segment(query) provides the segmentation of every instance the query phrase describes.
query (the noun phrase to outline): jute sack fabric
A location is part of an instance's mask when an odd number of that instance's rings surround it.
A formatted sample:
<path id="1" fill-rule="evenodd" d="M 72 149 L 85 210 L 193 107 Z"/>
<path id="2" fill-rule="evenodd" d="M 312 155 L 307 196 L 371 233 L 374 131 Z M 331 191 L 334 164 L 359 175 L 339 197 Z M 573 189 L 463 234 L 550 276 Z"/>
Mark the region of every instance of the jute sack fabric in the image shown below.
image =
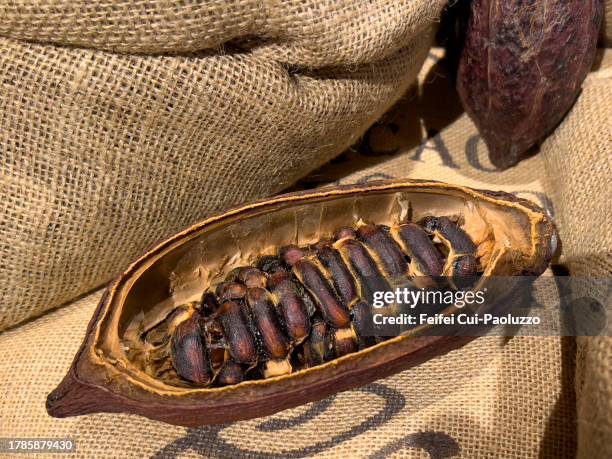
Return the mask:
<path id="1" fill-rule="evenodd" d="M 572 344 L 559 338 L 517 337 L 506 342 L 503 338 L 479 338 L 464 348 L 410 370 L 359 389 L 348 391 L 326 400 L 286 411 L 265 418 L 226 425 L 186 429 L 162 424 L 141 417 L 119 414 L 103 414 L 63 419 L 49 418 L 44 409 L 45 397 L 62 378 L 80 344 L 88 321 L 101 295 L 99 291 L 76 303 L 0 334 L 0 367 L 3 401 L 0 405 L 0 436 L 5 437 L 33 437 L 72 438 L 77 444 L 75 458 L 107 457 L 208 458 L 374 457 L 555 458 L 573 457 L 575 445 Z"/>
<path id="2" fill-rule="evenodd" d="M 444 2 L 382 0 L 361 8 L 356 1 L 326 3 L 321 1 L 288 2 L 264 9 L 249 1 L 203 3 L 198 7 L 185 6 L 183 2 L 106 2 L 92 6 L 91 2 L 0 2 L 0 34 L 14 38 L 0 38 L 0 195 L 0 279 L 0 330 L 68 301 L 103 284 L 152 243 L 212 213 L 236 204 L 279 192 L 353 143 L 404 91 L 415 78 L 431 44 L 433 24 Z M 120 54 L 95 49 L 28 43 L 13 37 L 133 52 L 171 51 L 175 54 Z M 258 26 L 263 17 L 268 21 L 260 37 Z M 265 14 L 276 7 L 274 16 Z"/>
<path id="3" fill-rule="evenodd" d="M 248 44 L 255 48 L 255 54 L 295 65 L 318 66 L 367 63 L 378 60 L 380 56 L 396 52 L 437 19 L 444 1 L 376 0 L 366 2 L 354 0 L 337 0 L 330 2 L 319 0 L 250 0 L 191 2 L 176 0 L 109 0 L 101 1 L 73 0 L 69 2 L 62 0 L 1 0 L 0 5 L 0 36 L 23 40 L 52 43 L 128 53 L 183 53 L 215 48 L 230 42 Z"/>
<path id="4" fill-rule="evenodd" d="M 59 420 L 48 417 L 43 407 L 46 394 L 60 381 L 78 347 L 101 291 L 0 335 L 0 372 L 12 375 L 0 381 L 6 401 L 0 407 L 0 436 L 73 437 L 77 442 L 76 456 L 113 455 L 132 457 L 217 457 L 221 458 L 320 457 L 450 457 L 483 458 L 575 457 L 576 449 L 576 404 L 574 388 L 574 340 L 552 337 L 479 338 L 463 348 L 376 383 L 319 402 L 261 419 L 225 425 L 190 429 L 168 426 L 130 415 L 103 414 Z M 544 155 L 534 157 L 505 172 L 494 172 L 486 157 L 486 150 L 473 124 L 458 108 L 438 50 L 431 51 L 419 79 L 422 84 L 412 90 L 368 132 L 362 143 L 301 183 L 310 185 L 333 178 L 348 183 L 380 178 L 403 177 L 430 178 L 484 188 L 508 190 L 539 202 L 556 216 L 564 214 L 563 200 L 554 201 L 554 185 L 563 178 L 549 176 Z M 359 170 L 347 176 L 346 170 Z"/>
<path id="5" fill-rule="evenodd" d="M 609 312 L 612 292 L 602 287 L 597 278 L 612 276 L 612 230 L 610 217 L 612 213 L 612 182 L 612 106 L 610 99 L 612 92 L 612 52 L 608 51 L 600 56 L 599 71 L 591 74 L 584 83 L 582 93 L 572 110 L 552 136 L 547 140 L 542 149 L 549 173 L 553 177 L 563 177 L 555 187 L 553 198 L 562 211 L 558 217 L 557 222 L 563 246 L 563 260 L 573 276 L 593 277 L 595 281 L 584 285 L 583 296 L 595 298 L 601 303 L 607 302 Z M 577 337 L 577 351 L 576 382 L 578 426 L 578 446 L 579 458 L 612 457 L 612 336 L 593 337 Z M 609 328 L 612 318 L 603 316 Z"/>

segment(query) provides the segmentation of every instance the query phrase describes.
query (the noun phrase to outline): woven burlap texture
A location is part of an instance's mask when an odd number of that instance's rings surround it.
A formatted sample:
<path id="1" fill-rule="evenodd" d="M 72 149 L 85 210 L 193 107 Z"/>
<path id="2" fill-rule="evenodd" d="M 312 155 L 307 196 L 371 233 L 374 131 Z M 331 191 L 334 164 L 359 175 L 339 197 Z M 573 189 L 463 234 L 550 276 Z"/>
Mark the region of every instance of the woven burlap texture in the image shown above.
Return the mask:
<path id="1" fill-rule="evenodd" d="M 416 76 L 431 44 L 432 16 L 439 14 L 440 4 L 419 0 L 406 5 L 379 10 L 378 19 L 362 30 L 364 42 L 385 28 L 402 30 L 383 38 L 372 52 L 362 50 L 362 40 L 350 41 L 342 28 L 336 30 L 321 17 L 317 25 L 328 28 L 329 44 L 319 43 L 318 53 L 333 56 L 326 62 L 291 48 L 295 43 L 276 44 L 276 51 L 230 47 L 181 55 L 129 55 L 0 39 L 0 144 L 1 192 L 0 213 L 0 279 L 0 330 L 70 300 L 106 282 L 153 242 L 226 207 L 278 192 L 347 148 L 401 95 Z M 335 38 L 359 55 L 345 61 L 352 65 L 334 66 Z M 351 10 L 354 20 L 367 21 L 368 10 Z M 285 60 L 289 51 L 304 59 Z M 94 16 L 109 20 L 96 8 Z M 149 2 L 135 4 L 146 9 Z M 331 11 L 342 4 L 327 7 Z"/>
<path id="2" fill-rule="evenodd" d="M 295 0 L 279 2 L 257 0 L 190 2 L 179 1 L 143 0 L 136 2 L 121 0 L 96 1 L 76 0 L 69 1 L 0 0 L 0 36 L 18 39 L 81 46 L 104 50 L 141 53 L 186 52 L 216 47 L 230 41 L 247 41 L 250 36 L 262 37 L 266 42 L 258 46 L 263 53 L 282 53 L 307 65 L 318 65 L 312 62 L 328 62 L 332 51 L 335 63 L 362 62 L 369 60 L 379 52 L 394 48 L 409 38 L 426 20 L 439 18 L 436 12 L 428 16 L 413 15 L 415 2 L 408 0 L 382 0 L 363 2 L 352 0 L 337 0 L 333 3 L 316 0 Z M 606 0 L 600 41 L 603 45 L 612 46 L 612 0 Z M 278 41 L 292 44 L 278 47 Z"/>
<path id="3" fill-rule="evenodd" d="M 553 177 L 559 178 L 553 198 L 562 210 L 557 220 L 560 236 L 563 243 L 563 261 L 575 276 L 610 276 L 612 272 L 612 230 L 610 218 L 612 214 L 612 181 L 612 105 L 610 101 L 612 93 L 612 51 L 599 56 L 599 71 L 591 74 L 584 83 L 582 93 L 572 110 L 552 136 L 543 145 L 542 152 L 547 164 L 548 173 Z M 612 337 L 606 336 L 597 338 L 577 337 L 576 393 L 577 391 L 579 457 L 590 458 L 597 457 L 612 458 Z M 596 282 L 585 295 L 610 303 L 609 291 L 594 291 Z"/>
<path id="4" fill-rule="evenodd" d="M 175 0 L 140 0 L 136 2 L 123 0 L 90 1 L 84 0 L 47 0 L 43 2 L 32 0 L 0 0 L 0 36 L 17 39 L 81 46 L 96 49 L 135 53 L 182 53 L 214 48 L 230 42 L 256 46 L 257 54 L 295 65 L 320 66 L 369 63 L 397 51 L 437 20 L 443 1 L 407 0 L 376 0 L 365 2 L 357 0 L 291 0 L 287 1 L 253 0 L 190 2 Z"/>
<path id="5" fill-rule="evenodd" d="M 7 401 L 0 406 L 0 436 L 47 436 L 76 438 L 78 458 L 112 454 L 134 457 L 347 457 L 454 457 L 477 458 L 574 457 L 575 451 L 574 345 L 572 340 L 550 337 L 480 338 L 458 350 L 397 375 L 317 403 L 287 411 L 266 418 L 227 425 L 189 429 L 172 427 L 130 415 L 103 414 L 59 420 L 48 417 L 43 407 L 46 394 L 61 380 L 84 334 L 87 323 L 100 296 L 100 291 L 78 302 L 0 335 L 0 371 L 13 376 L 0 382 Z M 361 144 L 302 182 L 310 185 L 334 178 L 348 183 L 381 178 L 404 177 L 431 178 L 483 188 L 508 190 L 538 202 L 555 216 L 564 214 L 563 201 L 552 201 L 559 179 L 548 174 L 544 155 L 533 157 L 505 172 L 495 172 L 488 161 L 486 149 L 473 124 L 460 110 L 437 52 L 432 50 L 421 73 L 423 84 L 412 90 L 368 132 Z M 346 170 L 359 170 L 346 177 Z"/>
<path id="6" fill-rule="evenodd" d="M 504 343 L 503 338 L 481 338 L 462 349 L 413 369 L 362 388 L 342 393 L 331 399 L 290 410 L 265 418 L 226 425 L 188 429 L 166 425 L 135 416 L 106 414 L 64 419 L 49 418 L 44 409 L 45 395 L 60 381 L 81 341 L 88 321 L 100 296 L 98 292 L 76 303 L 0 335 L 0 373 L 11 376 L 0 381 L 3 397 L 0 407 L 0 436 L 71 438 L 77 443 L 75 457 L 243 458 L 300 457 L 317 455 L 321 457 L 395 457 L 431 457 L 457 457 L 539 457 L 571 457 L 573 450 L 573 401 L 564 391 L 572 387 L 572 376 L 562 359 L 564 344 L 557 338 L 522 337 Z"/>

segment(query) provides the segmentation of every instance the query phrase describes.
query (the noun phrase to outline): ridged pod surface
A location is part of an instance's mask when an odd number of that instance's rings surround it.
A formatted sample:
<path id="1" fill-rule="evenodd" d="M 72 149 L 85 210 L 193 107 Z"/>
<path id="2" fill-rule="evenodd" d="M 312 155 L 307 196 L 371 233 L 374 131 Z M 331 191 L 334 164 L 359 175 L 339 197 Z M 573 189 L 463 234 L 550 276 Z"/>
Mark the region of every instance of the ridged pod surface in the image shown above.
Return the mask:
<path id="1" fill-rule="evenodd" d="M 97 412 L 128 412 L 179 425 L 191 426 L 232 421 L 266 415 L 311 401 L 390 375 L 466 343 L 471 337 L 419 335 L 419 327 L 395 337 L 369 336 L 365 331 L 373 293 L 409 283 L 421 288 L 455 289 L 470 275 L 477 274 L 484 284 L 489 276 L 540 275 L 546 268 L 557 244 L 553 225 L 542 209 L 530 202 L 505 193 L 482 191 L 430 181 L 402 180 L 323 189 L 280 196 L 240 207 L 192 226 L 151 249 L 109 285 L 89 325 L 86 338 L 63 382 L 48 396 L 47 409 L 51 415 L 60 417 Z"/>
<path id="2" fill-rule="evenodd" d="M 491 163 L 503 169 L 516 164 L 528 150 L 551 132 L 567 112 L 578 95 L 581 85 L 594 61 L 597 39 L 603 15 L 604 0 L 471 0 L 470 13 L 457 75 L 457 88 L 465 109 L 478 128 L 488 147 Z"/>

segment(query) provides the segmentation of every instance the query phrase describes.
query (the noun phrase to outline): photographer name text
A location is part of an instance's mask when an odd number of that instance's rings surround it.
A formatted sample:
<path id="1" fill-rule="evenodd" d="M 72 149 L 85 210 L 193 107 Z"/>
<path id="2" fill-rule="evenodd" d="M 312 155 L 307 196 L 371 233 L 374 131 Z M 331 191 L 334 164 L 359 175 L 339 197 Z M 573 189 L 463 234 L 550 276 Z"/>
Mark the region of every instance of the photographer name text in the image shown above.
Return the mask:
<path id="1" fill-rule="evenodd" d="M 417 315 L 404 313 L 396 315 L 386 315 L 378 313 L 372 316 L 374 325 L 536 325 L 540 324 L 540 318 L 536 316 L 514 316 L 510 314 L 503 316 L 498 316 L 491 314 L 470 314 L 462 313 L 449 315 L 439 314 L 431 315 L 422 313 Z"/>

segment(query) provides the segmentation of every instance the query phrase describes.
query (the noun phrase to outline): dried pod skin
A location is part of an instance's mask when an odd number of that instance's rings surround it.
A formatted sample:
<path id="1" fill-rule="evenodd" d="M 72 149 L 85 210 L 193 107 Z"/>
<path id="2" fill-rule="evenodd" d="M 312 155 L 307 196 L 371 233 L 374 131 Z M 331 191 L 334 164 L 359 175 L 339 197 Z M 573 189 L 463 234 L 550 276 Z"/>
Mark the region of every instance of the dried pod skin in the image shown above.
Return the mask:
<path id="1" fill-rule="evenodd" d="M 353 238 L 353 240 L 356 236 L 356 233 L 354 229 L 349 227 L 345 227 L 338 229 L 334 234 L 334 240 L 338 240 L 346 238 Z"/>
<path id="2" fill-rule="evenodd" d="M 448 245 L 451 250 L 458 254 L 474 254 L 476 251 L 476 246 L 469 236 L 455 223 L 451 221 L 448 217 L 442 217 L 438 218 L 429 216 L 424 218 L 421 223 L 426 230 L 439 237 Z"/>
<path id="3" fill-rule="evenodd" d="M 363 349 L 372 345 L 375 341 L 374 337 L 368 335 L 368 324 L 372 324 L 372 313 L 369 304 L 363 301 L 359 301 L 352 309 L 353 318 L 352 325 L 353 328 L 358 341 L 359 348 Z"/>
<path id="4" fill-rule="evenodd" d="M 201 321 L 201 327 L 206 345 L 205 350 L 208 361 L 212 369 L 215 370 L 219 369 L 225 361 L 226 347 L 227 347 L 222 325 L 217 317 L 208 317 Z"/>
<path id="5" fill-rule="evenodd" d="M 375 261 L 361 243 L 355 240 L 349 239 L 341 239 L 337 244 L 338 250 L 340 251 L 354 271 L 359 282 L 362 297 L 371 303 L 375 291 L 389 291 L 391 287 L 380 271 Z"/>
<path id="6" fill-rule="evenodd" d="M 319 365 L 328 360 L 331 355 L 332 349 L 332 344 L 328 325 L 322 321 L 317 321 L 312 326 L 310 337 L 304 345 L 304 349 L 305 359 L 307 366 L 311 367 Z"/>
<path id="7" fill-rule="evenodd" d="M 410 268 L 411 274 L 416 276 L 435 277 L 441 276 L 444 268 L 444 261 L 442 255 L 435 248 L 431 240 L 423 228 L 413 223 L 408 223 L 396 227 L 393 231 L 394 236 L 402 248 L 411 257 Z"/>
<path id="8" fill-rule="evenodd" d="M 351 308 L 354 302 L 358 299 L 357 290 L 353 277 L 338 251 L 329 246 L 323 246 L 317 252 L 317 258 L 330 274 L 336 291 L 346 308 Z"/>
<path id="9" fill-rule="evenodd" d="M 269 274 L 271 274 L 280 270 L 282 271 L 285 268 L 283 268 L 281 259 L 277 256 L 265 256 L 260 258 L 257 264 L 257 268 L 263 272 Z"/>
<path id="10" fill-rule="evenodd" d="M 457 88 L 464 107 L 476 125 L 488 147 L 491 162 L 499 168 L 507 168 L 517 163 L 531 147 L 539 142 L 552 131 L 572 105 L 594 60 L 597 39 L 603 15 L 604 0 L 527 0 L 471 0 L 471 11 L 458 70 Z"/>
<path id="11" fill-rule="evenodd" d="M 267 285 L 267 277 L 265 273 L 260 270 L 256 268 L 250 267 L 245 268 L 240 268 L 237 274 L 236 279 L 244 284 L 248 288 L 258 287 L 263 288 Z"/>
<path id="12" fill-rule="evenodd" d="M 224 282 L 217 287 L 216 292 L 218 298 L 222 302 L 233 300 L 239 300 L 243 299 L 246 295 L 247 291 L 247 287 L 245 285 L 235 282 Z"/>
<path id="13" fill-rule="evenodd" d="M 357 232 L 359 238 L 377 258 L 385 271 L 390 277 L 396 277 L 403 276 L 407 273 L 408 265 L 405 255 L 401 251 L 396 242 L 379 226 L 369 224 L 360 227 Z"/>
<path id="14" fill-rule="evenodd" d="M 234 301 L 228 301 L 222 305 L 219 311 L 220 319 L 226 338 L 229 344 L 229 351 L 234 360 L 239 363 L 250 364 L 254 363 L 257 358 L 257 350 L 256 345 L 249 330 L 248 320 L 243 305 Z"/>
<path id="15" fill-rule="evenodd" d="M 217 378 L 217 382 L 221 385 L 224 386 L 237 384 L 243 381 L 244 377 L 244 371 L 240 365 L 231 361 L 227 361 L 224 365 L 222 369 L 221 369 Z"/>
<path id="16" fill-rule="evenodd" d="M 211 368 L 214 370 L 220 369 L 226 361 L 226 355 L 227 353 L 226 348 L 226 344 L 218 342 L 207 346 L 206 349 L 207 356 L 209 360 Z"/>
<path id="17" fill-rule="evenodd" d="M 450 278 L 450 282 L 455 288 L 464 289 L 473 286 L 477 279 L 477 271 L 478 263 L 473 255 L 460 255 L 455 257 L 449 267 L 448 274 Z"/>
<path id="18" fill-rule="evenodd" d="M 187 318 L 179 318 L 180 323 L 173 325 L 175 329 L 172 335 L 172 360 L 178 374 L 189 381 L 201 384 L 207 384 L 211 378 L 211 374 L 205 356 L 202 344 L 201 333 L 201 329 L 198 322 L 199 318 L 198 313 L 194 312 Z"/>
<path id="19" fill-rule="evenodd" d="M 276 297 L 287 333 L 294 343 L 299 343 L 305 339 L 310 332 L 310 320 L 306 307 L 302 298 L 298 293 L 295 286 L 288 273 L 280 271 L 271 275 L 268 284 L 272 294 Z"/>
<path id="20" fill-rule="evenodd" d="M 357 340 L 356 334 L 352 328 L 345 328 L 343 329 L 336 329 L 333 334 L 333 344 L 336 357 L 340 357 L 354 352 L 358 349 Z"/>
<path id="21" fill-rule="evenodd" d="M 307 255 L 307 251 L 295 245 L 290 245 L 282 248 L 281 249 L 279 254 L 282 261 L 289 267 L 294 267 L 295 263 L 303 258 Z"/>
<path id="22" fill-rule="evenodd" d="M 333 243 L 332 240 L 328 239 L 321 239 L 315 243 L 310 246 L 311 250 L 318 253 L 320 251 L 326 248 L 331 247 Z"/>
<path id="23" fill-rule="evenodd" d="M 417 243 L 408 251 L 399 236 L 403 225 L 434 215 L 439 221 L 428 234 L 452 279 L 469 279 L 464 275 L 476 269 L 483 282 L 490 276 L 540 275 L 547 267 L 554 250 L 556 237 L 552 223 L 543 210 L 530 202 L 505 193 L 491 192 L 430 181 L 400 180 L 337 187 L 280 196 L 249 204 L 196 224 L 155 246 L 123 271 L 106 290 L 88 328 L 86 337 L 63 382 L 47 397 L 47 410 L 52 416 L 61 417 L 98 412 L 127 412 L 178 425 L 189 426 L 222 423 L 268 415 L 391 375 L 465 344 L 474 337 L 427 336 L 427 325 L 418 326 L 393 337 L 366 336 L 372 313 L 362 291 L 412 284 L 411 267 L 399 284 L 392 279 L 384 260 L 393 258 L 378 243 L 358 234 L 364 222 L 371 222 L 392 238 L 418 275 L 433 274 L 440 260 L 427 261 L 429 245 Z M 280 248 L 294 245 L 303 251 L 290 268 L 281 258 Z M 345 270 L 334 270 L 319 252 L 330 249 L 341 258 Z M 348 270 L 355 287 L 340 291 L 341 277 L 336 274 Z M 468 254 L 462 237 L 462 231 L 477 249 Z"/>
<path id="24" fill-rule="evenodd" d="M 347 326 L 350 321 L 349 311 L 342 305 L 329 283 L 316 265 L 310 261 L 305 259 L 299 259 L 293 267 L 293 271 L 296 276 L 307 289 L 315 299 L 322 315 L 326 322 L 336 328 L 341 328 Z"/>
<path id="25" fill-rule="evenodd" d="M 282 331 L 275 313 L 275 308 L 271 299 L 267 291 L 260 287 L 248 288 L 247 301 L 251 309 L 254 321 L 262 338 L 263 344 L 267 353 L 271 358 L 278 359 L 284 358 L 287 353 L 287 341 Z"/>
<path id="26" fill-rule="evenodd" d="M 201 302 L 201 306 L 203 311 L 205 315 L 210 315 L 216 312 L 220 306 L 216 295 L 209 291 L 205 291 L 202 297 Z"/>

